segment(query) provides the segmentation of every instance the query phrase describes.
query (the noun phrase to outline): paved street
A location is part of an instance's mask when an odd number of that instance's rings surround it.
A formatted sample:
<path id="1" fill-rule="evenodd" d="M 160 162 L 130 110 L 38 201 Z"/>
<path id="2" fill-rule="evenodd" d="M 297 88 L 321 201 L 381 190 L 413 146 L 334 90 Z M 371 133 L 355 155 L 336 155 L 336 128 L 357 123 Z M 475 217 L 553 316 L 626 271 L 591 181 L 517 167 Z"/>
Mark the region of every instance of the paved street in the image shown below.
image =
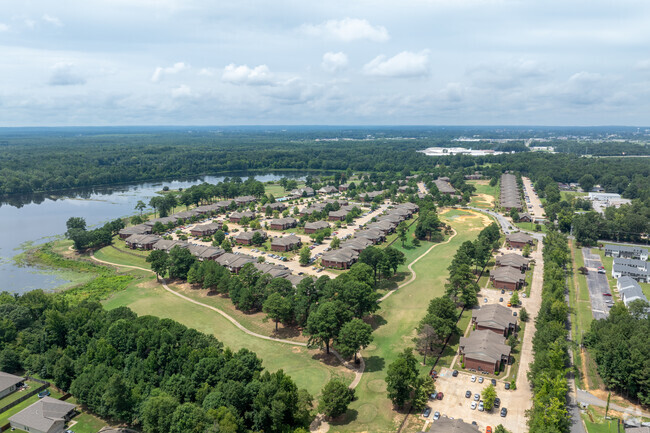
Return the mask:
<path id="1" fill-rule="evenodd" d="M 598 255 L 591 253 L 590 248 L 582 248 L 582 252 L 584 260 L 585 266 L 588 270 L 586 277 L 590 296 L 593 316 L 595 320 L 607 318 L 609 314 L 609 310 L 606 301 L 612 301 L 611 296 L 605 296 L 602 294 L 611 294 L 606 274 L 601 274 L 597 272 L 602 263 Z"/>

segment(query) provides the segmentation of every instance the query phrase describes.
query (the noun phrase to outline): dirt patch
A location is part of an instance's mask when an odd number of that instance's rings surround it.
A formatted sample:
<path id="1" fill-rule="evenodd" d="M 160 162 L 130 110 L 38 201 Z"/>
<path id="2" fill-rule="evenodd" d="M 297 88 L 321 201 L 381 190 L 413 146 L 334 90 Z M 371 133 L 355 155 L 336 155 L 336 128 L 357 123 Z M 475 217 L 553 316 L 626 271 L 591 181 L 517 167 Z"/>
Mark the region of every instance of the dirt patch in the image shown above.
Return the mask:
<path id="1" fill-rule="evenodd" d="M 491 206 L 494 204 L 494 197 L 490 195 L 484 194 L 476 194 L 476 197 L 481 201 L 486 203 Z"/>
<path id="2" fill-rule="evenodd" d="M 154 279 L 152 280 L 144 281 L 138 284 L 137 283 L 137 287 L 148 289 L 151 289 L 160 287 L 160 286 L 159 282 Z"/>
<path id="3" fill-rule="evenodd" d="M 293 353 L 301 353 L 302 351 L 302 349 L 301 348 L 297 346 L 293 346 L 291 350 L 292 350 Z"/>

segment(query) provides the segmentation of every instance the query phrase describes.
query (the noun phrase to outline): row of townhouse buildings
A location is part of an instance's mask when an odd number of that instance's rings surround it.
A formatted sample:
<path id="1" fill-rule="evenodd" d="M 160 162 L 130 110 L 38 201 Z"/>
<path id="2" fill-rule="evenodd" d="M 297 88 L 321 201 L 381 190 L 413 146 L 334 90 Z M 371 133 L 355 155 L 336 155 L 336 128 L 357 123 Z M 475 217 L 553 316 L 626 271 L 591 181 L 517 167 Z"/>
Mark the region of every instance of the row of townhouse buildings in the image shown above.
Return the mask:
<path id="1" fill-rule="evenodd" d="M 511 209 L 522 210 L 521 195 L 515 174 L 505 173 L 501 175 L 500 196 L 500 206 L 506 211 L 510 211 Z"/>

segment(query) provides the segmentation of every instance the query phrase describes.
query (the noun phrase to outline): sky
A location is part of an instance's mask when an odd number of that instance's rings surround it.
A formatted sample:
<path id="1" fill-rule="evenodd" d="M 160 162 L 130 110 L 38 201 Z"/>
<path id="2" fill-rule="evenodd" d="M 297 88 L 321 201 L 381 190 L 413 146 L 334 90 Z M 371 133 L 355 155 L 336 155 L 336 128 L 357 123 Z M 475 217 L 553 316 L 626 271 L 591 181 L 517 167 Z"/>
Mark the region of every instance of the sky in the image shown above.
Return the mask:
<path id="1" fill-rule="evenodd" d="M 274 1 L 120 0 L 3 0 L 0 9 L 0 126 L 191 125 L 650 125 L 650 2 L 646 0 L 383 0 Z"/>

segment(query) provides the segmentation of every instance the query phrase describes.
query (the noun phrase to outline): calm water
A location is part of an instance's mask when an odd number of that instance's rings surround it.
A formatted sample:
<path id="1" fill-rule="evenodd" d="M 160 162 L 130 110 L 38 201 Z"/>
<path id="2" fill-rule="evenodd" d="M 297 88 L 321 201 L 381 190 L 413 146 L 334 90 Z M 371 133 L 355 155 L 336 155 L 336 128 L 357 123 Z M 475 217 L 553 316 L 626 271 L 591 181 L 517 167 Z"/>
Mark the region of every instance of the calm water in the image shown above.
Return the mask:
<path id="1" fill-rule="evenodd" d="M 164 186 L 168 186 L 172 189 L 184 188 L 204 182 L 215 183 L 222 181 L 225 176 L 205 176 L 192 181 L 174 181 L 154 182 L 65 193 L 58 195 L 36 195 L 10 198 L 0 201 L 0 291 L 7 291 L 19 293 L 38 288 L 51 289 L 69 282 L 55 274 L 28 267 L 17 266 L 13 257 L 22 252 L 25 246 L 42 243 L 62 235 L 66 231 L 65 223 L 69 217 L 78 216 L 85 218 L 88 227 L 101 225 L 112 219 L 138 214 L 134 207 L 139 199 L 146 203 Z M 305 174 L 292 172 L 255 175 L 256 179 L 263 182 L 277 180 L 284 176 L 293 178 L 304 179 Z M 239 172 L 229 176 L 238 175 L 244 179 L 248 176 Z"/>

